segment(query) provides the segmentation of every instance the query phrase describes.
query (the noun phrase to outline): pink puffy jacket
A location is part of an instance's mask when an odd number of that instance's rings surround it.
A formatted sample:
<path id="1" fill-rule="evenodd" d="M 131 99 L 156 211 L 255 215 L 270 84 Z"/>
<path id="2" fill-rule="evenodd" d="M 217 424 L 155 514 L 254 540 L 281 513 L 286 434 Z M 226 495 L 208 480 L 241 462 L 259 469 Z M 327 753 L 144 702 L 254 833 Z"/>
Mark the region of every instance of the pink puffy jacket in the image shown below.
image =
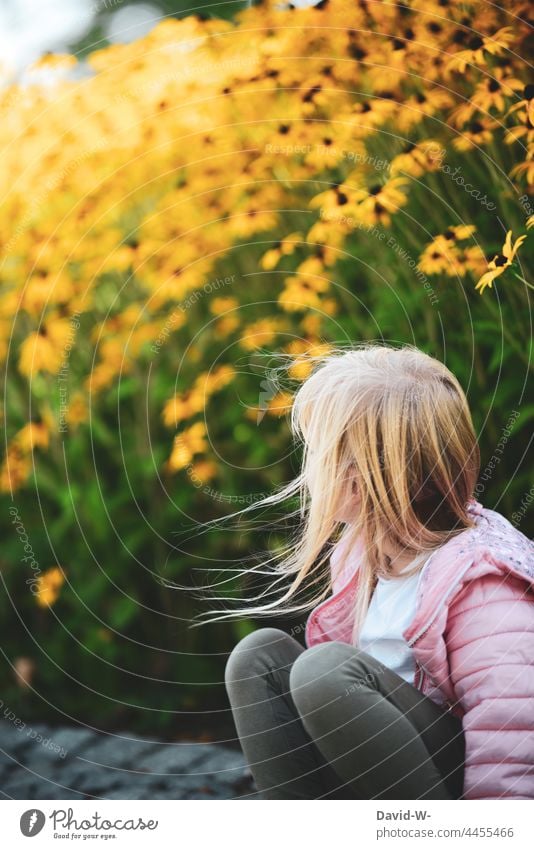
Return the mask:
<path id="1" fill-rule="evenodd" d="M 467 507 L 475 518 L 476 527 L 467 529 L 437 550 L 427 564 L 419 582 L 415 617 L 403 636 L 413 649 L 416 666 L 414 685 L 443 708 L 462 718 L 466 745 L 463 799 L 534 799 L 534 544 L 498 512 L 485 508 L 472 498 Z M 351 612 L 358 582 L 358 562 L 363 549 L 360 544 L 343 560 L 338 546 L 331 556 L 332 594 L 313 609 L 306 622 L 305 640 L 308 647 L 330 639 L 351 643 Z"/>

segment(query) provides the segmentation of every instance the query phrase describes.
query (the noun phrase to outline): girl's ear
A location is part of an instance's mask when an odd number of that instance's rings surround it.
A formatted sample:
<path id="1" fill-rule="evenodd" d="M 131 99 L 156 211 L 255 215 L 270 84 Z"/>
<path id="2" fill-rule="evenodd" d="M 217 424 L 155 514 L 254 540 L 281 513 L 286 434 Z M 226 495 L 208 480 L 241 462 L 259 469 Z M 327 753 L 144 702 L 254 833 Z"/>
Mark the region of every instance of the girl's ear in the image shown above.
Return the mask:
<path id="1" fill-rule="evenodd" d="M 351 463 L 349 467 L 349 474 L 352 478 L 351 483 L 351 491 L 353 495 L 357 494 L 358 489 L 357 485 L 356 474 L 356 467 L 354 463 Z"/>

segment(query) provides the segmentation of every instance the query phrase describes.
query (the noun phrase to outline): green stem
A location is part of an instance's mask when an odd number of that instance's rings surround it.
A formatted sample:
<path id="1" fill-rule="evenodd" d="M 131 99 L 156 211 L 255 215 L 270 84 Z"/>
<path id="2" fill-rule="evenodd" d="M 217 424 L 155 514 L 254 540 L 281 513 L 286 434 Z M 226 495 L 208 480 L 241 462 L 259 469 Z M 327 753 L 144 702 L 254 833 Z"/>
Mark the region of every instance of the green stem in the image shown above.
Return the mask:
<path id="1" fill-rule="evenodd" d="M 515 272 L 513 272 L 515 277 L 522 282 L 529 288 L 534 290 L 534 286 L 527 281 L 520 275 L 519 275 Z"/>
<path id="2" fill-rule="evenodd" d="M 427 333 L 430 341 L 434 348 L 437 349 L 438 345 L 438 340 L 436 332 L 435 312 L 434 312 L 427 299 L 422 299 L 421 304 Z M 404 237 L 415 254 L 414 259 L 418 259 L 421 252 L 421 247 L 413 237 L 410 231 L 408 230 L 403 233 Z"/>
<path id="3" fill-rule="evenodd" d="M 524 349 L 518 343 L 514 334 L 510 332 L 505 323 L 501 324 L 503 334 L 505 338 L 509 343 L 511 347 L 526 364 L 528 368 L 534 371 L 534 362 L 530 357 L 526 355 Z M 487 309 L 492 313 L 493 317 L 497 319 L 498 325 L 502 317 L 493 302 L 487 298 L 484 298 L 484 303 Z"/>

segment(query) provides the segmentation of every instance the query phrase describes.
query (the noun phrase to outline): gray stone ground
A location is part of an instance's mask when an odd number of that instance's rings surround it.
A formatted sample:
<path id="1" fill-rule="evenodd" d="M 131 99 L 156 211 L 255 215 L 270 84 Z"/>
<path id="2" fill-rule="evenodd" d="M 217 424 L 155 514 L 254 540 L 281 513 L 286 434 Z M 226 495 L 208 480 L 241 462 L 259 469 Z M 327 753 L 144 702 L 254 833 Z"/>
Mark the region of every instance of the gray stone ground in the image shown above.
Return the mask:
<path id="1" fill-rule="evenodd" d="M 168 742 L 138 737 L 131 734 L 103 734 L 84 728 L 54 728 L 37 724 L 21 729 L 6 721 L 0 721 L 0 799 L 228 799 L 245 798 L 257 791 L 241 752 L 220 743 Z"/>

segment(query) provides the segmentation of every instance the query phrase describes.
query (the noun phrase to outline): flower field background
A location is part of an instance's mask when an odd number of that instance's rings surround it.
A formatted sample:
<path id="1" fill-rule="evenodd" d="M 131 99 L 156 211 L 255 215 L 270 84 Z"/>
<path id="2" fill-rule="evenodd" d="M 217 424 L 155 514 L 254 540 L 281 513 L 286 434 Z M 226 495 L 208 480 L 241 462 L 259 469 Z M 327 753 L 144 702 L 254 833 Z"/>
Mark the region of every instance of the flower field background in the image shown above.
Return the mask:
<path id="1" fill-rule="evenodd" d="M 407 341 L 444 360 L 466 388 L 480 440 L 483 468 L 475 496 L 532 536 L 534 491 L 528 453 L 532 438 L 532 253 L 534 213 L 534 90 L 530 4 L 412 0 L 401 4 L 326 0 L 309 9 L 263 2 L 228 20 L 198 16 L 162 19 L 144 39 L 91 52 L 83 63 L 71 55 L 47 55 L 34 66 L 31 84 L 5 86 L 0 93 L 2 140 L 0 231 L 0 351 L 5 371 L 1 473 L 3 702 L 22 717 L 77 719 L 93 725 L 168 733 L 224 704 L 222 672 L 227 652 L 253 622 L 187 627 L 206 603 L 165 583 L 202 586 L 206 568 L 241 566 L 255 553 L 281 546 L 290 528 L 281 517 L 205 530 L 204 523 L 259 500 L 295 473 L 299 460 L 287 429 L 292 393 L 311 368 L 310 357 L 355 340 Z M 276 369 L 277 353 L 292 357 L 288 371 Z M 231 583 L 225 592 L 246 592 Z"/>

